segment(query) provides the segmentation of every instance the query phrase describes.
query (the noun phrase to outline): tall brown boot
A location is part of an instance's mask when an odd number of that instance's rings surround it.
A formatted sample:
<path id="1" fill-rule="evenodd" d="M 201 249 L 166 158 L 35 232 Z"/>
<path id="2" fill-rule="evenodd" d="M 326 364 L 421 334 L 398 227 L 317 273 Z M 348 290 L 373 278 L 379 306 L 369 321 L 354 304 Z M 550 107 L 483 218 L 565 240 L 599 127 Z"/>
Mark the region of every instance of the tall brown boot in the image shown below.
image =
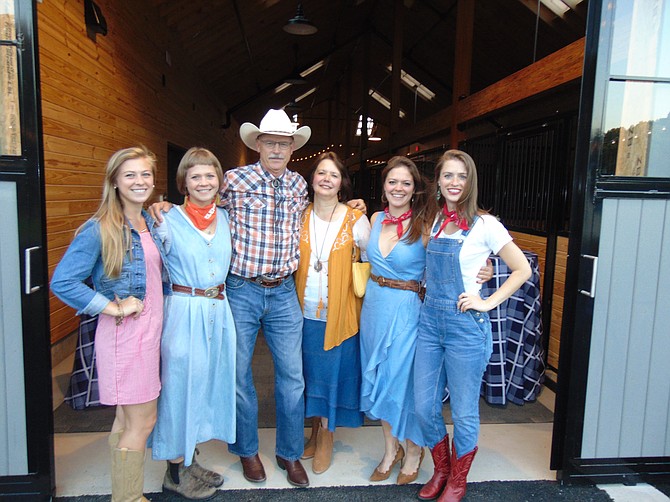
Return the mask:
<path id="1" fill-rule="evenodd" d="M 466 493 L 467 479 L 468 474 L 475 456 L 478 450 L 476 446 L 473 450 L 459 459 L 458 460 L 455 445 L 452 445 L 451 472 L 446 488 L 438 500 L 438 502 L 460 502 Z"/>
<path id="2" fill-rule="evenodd" d="M 129 450 L 126 448 L 115 448 L 112 453 L 112 502 L 149 502 L 143 495 L 144 475 L 145 451 L 139 451 Z"/>
<path id="3" fill-rule="evenodd" d="M 433 500 L 438 497 L 446 485 L 450 474 L 451 467 L 449 441 L 448 433 L 444 438 L 437 443 L 431 450 L 431 454 L 434 462 L 434 473 L 430 480 L 422 487 L 417 496 L 422 500 Z"/>
<path id="4" fill-rule="evenodd" d="M 326 471 L 331 464 L 334 438 L 334 433 L 322 427 L 318 431 L 316 448 L 312 465 L 312 469 L 315 474 L 320 474 Z"/>
<path id="5" fill-rule="evenodd" d="M 321 417 L 312 417 L 312 424 L 311 435 L 308 441 L 305 446 L 303 456 L 302 454 L 301 459 L 309 459 L 314 457 L 316 449 L 317 437 L 321 422 Z"/>

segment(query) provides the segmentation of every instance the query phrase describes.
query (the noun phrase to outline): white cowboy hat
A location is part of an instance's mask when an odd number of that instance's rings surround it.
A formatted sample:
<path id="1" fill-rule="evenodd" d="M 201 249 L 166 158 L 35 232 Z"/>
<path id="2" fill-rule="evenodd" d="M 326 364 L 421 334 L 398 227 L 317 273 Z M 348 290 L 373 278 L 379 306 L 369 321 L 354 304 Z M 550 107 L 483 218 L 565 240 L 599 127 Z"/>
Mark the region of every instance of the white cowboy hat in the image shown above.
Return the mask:
<path id="1" fill-rule="evenodd" d="M 270 109 L 263 118 L 260 123 L 260 128 L 249 122 L 243 123 L 240 127 L 240 136 L 245 145 L 251 149 L 257 151 L 256 139 L 259 135 L 264 134 L 292 137 L 294 140 L 293 149 L 296 150 L 304 146 L 311 136 L 311 129 L 307 126 L 303 126 L 294 131 L 295 127 L 284 110 Z"/>

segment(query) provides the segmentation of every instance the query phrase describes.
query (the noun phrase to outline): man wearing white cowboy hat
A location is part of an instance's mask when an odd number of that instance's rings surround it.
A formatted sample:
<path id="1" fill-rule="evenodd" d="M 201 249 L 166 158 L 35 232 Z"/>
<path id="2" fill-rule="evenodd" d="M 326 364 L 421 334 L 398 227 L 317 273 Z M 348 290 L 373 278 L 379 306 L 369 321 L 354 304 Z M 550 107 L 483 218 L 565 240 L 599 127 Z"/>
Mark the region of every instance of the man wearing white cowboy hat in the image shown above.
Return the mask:
<path id="1" fill-rule="evenodd" d="M 241 458 L 244 477 L 251 482 L 262 482 L 267 478 L 258 453 L 258 404 L 251 369 L 251 364 L 258 331 L 261 327 L 273 357 L 275 371 L 276 431 L 276 459 L 280 468 L 287 471 L 287 479 L 293 486 L 306 487 L 310 483 L 300 460 L 304 447 L 304 383 L 302 365 L 302 312 L 298 302 L 292 274 L 298 267 L 301 214 L 308 204 L 306 180 L 299 174 L 286 168 L 292 153 L 306 144 L 312 132 L 307 125 L 296 129 L 285 111 L 270 109 L 257 127 L 249 122 L 240 126 L 240 137 L 248 147 L 259 152 L 261 158 L 256 163 L 226 171 L 220 192 L 221 204 L 229 213 L 232 239 L 232 254 L 230 270 L 226 283 L 226 289 L 237 332 L 236 381 L 236 442 L 229 445 L 229 451 Z M 163 202 L 152 205 L 150 212 L 160 222 L 160 209 L 167 210 L 170 204 Z M 362 200 L 348 201 L 353 207 L 366 211 Z"/>
<path id="2" fill-rule="evenodd" d="M 247 122 L 240 126 L 240 137 L 248 147 L 259 152 L 260 159 L 258 163 L 226 171 L 221 192 L 222 203 L 230 215 L 233 248 L 230 271 L 226 287 L 237 331 L 237 441 L 229 446 L 229 451 L 241 457 L 244 475 L 250 482 L 262 482 L 267 478 L 258 454 L 258 404 L 251 371 L 252 358 L 258 330 L 262 327 L 264 336 L 272 353 L 275 369 L 275 393 L 277 422 L 276 441 L 276 457 L 279 467 L 286 470 L 289 483 L 301 487 L 308 486 L 309 480 L 300 460 L 304 445 L 304 386 L 301 351 L 302 327 L 302 313 L 298 303 L 292 274 L 297 269 L 299 254 L 300 217 L 307 204 L 307 183 L 300 174 L 286 168 L 293 152 L 306 144 L 312 132 L 306 125 L 296 130 L 285 111 L 270 109 L 258 126 Z"/>

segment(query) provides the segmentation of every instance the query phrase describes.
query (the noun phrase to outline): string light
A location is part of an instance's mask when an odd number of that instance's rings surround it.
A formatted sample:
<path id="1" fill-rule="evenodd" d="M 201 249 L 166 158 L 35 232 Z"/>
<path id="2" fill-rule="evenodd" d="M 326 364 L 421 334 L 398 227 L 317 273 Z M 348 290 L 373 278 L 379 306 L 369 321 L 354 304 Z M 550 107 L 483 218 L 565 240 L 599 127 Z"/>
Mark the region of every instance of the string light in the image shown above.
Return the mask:
<path id="1" fill-rule="evenodd" d="M 298 158 L 292 159 L 293 162 L 298 162 L 312 159 L 326 152 L 330 151 L 336 147 L 336 145 L 332 144 L 327 147 L 313 154 Z M 340 145 L 337 145 L 338 148 L 342 148 L 343 144 L 338 144 Z"/>

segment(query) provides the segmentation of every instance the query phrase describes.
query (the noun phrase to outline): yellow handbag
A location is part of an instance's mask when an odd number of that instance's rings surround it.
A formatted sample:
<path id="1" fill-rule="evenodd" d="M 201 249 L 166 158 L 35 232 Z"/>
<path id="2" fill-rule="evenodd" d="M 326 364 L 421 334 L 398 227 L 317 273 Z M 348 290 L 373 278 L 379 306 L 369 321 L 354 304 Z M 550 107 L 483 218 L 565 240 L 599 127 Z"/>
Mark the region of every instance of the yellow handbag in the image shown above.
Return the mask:
<path id="1" fill-rule="evenodd" d="M 357 297 L 362 298 L 365 294 L 367 282 L 370 276 L 371 266 L 369 262 L 361 262 L 357 260 L 359 253 L 357 247 L 354 247 L 354 260 L 352 263 L 352 282 L 354 293 Z"/>

